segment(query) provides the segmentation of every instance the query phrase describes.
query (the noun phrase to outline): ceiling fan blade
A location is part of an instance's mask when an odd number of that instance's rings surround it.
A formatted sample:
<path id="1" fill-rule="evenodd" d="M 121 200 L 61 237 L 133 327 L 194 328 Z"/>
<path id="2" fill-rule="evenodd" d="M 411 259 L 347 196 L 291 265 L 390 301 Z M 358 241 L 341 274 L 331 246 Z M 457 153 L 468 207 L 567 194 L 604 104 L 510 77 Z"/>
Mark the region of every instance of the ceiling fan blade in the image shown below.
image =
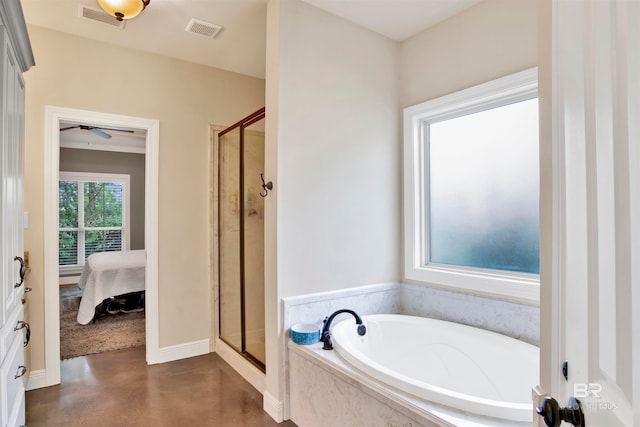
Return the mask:
<path id="1" fill-rule="evenodd" d="M 103 138 L 108 139 L 112 138 L 112 135 L 108 134 L 103 130 L 122 132 L 127 133 L 134 133 L 134 130 L 126 129 L 109 128 L 105 127 L 100 127 L 84 125 L 74 125 L 76 126 L 71 126 L 59 129 L 62 131 L 73 129 L 77 129 L 86 130 L 92 132 L 97 135 Z"/>
<path id="2" fill-rule="evenodd" d="M 108 139 L 112 138 L 112 136 L 98 128 L 91 128 L 90 131 L 99 136 L 103 138 Z"/>
<path id="3" fill-rule="evenodd" d="M 94 129 L 98 129 L 114 131 L 129 133 L 134 133 L 134 130 L 124 129 L 111 128 L 101 127 L 94 127 Z"/>

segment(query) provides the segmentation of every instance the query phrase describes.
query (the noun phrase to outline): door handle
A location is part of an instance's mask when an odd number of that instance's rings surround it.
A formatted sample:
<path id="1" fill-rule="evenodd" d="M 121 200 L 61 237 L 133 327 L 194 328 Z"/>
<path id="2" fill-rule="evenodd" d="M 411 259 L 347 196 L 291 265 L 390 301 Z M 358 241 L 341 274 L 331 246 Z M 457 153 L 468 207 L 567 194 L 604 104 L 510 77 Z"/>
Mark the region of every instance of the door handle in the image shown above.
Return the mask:
<path id="1" fill-rule="evenodd" d="M 22 321 L 18 321 L 16 326 L 14 327 L 14 331 L 18 331 L 26 328 L 24 346 L 25 347 L 29 344 L 31 332 L 29 323 Z"/>
<path id="2" fill-rule="evenodd" d="M 19 287 L 24 283 L 24 279 L 26 274 L 26 268 L 25 263 L 22 257 L 18 256 L 14 256 L 14 261 L 19 261 L 20 263 L 20 273 L 19 271 L 20 282 L 16 283 L 13 288 L 17 288 Z"/>
<path id="3" fill-rule="evenodd" d="M 559 427 L 563 421 L 571 424 L 575 427 L 585 427 L 584 413 L 582 411 L 580 401 L 573 396 L 569 398 L 568 406 L 564 407 L 560 407 L 558 403 L 553 397 L 545 396 L 542 401 L 540 406 L 535 410 L 539 415 L 543 417 L 545 424 L 550 427 Z"/>
<path id="4" fill-rule="evenodd" d="M 27 370 L 26 366 L 20 365 L 19 365 L 17 369 L 17 371 L 14 377 L 14 379 L 17 379 L 25 375 L 27 371 Z"/>

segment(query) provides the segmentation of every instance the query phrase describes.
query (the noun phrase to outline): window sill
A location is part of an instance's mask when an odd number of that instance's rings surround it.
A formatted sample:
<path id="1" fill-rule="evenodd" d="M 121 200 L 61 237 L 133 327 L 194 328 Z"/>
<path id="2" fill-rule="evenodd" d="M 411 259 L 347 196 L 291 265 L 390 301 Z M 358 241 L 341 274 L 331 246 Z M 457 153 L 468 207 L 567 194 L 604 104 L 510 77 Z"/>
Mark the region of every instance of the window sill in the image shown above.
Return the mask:
<path id="1" fill-rule="evenodd" d="M 539 279 L 537 275 L 510 275 L 492 271 L 458 269 L 445 266 L 429 266 L 427 267 L 412 267 L 405 270 L 405 280 L 413 283 L 426 285 L 445 289 L 457 292 L 463 292 L 508 301 L 538 306 L 540 301 L 540 290 Z"/>
<path id="2" fill-rule="evenodd" d="M 59 274 L 60 276 L 65 275 L 79 275 L 82 273 L 84 266 L 80 265 L 76 265 L 72 266 L 60 266 L 59 269 Z"/>

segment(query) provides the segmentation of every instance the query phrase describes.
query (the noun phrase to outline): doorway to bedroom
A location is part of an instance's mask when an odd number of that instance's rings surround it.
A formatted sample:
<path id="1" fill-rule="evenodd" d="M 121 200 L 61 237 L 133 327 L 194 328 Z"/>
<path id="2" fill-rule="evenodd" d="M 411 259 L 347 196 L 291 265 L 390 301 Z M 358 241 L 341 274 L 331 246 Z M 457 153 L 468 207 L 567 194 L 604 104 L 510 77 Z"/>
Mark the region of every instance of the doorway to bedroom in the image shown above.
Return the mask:
<path id="1" fill-rule="evenodd" d="M 145 345 L 144 239 L 145 195 L 145 150 L 146 130 L 125 128 L 91 126 L 84 123 L 60 121 L 60 129 L 58 213 L 59 221 L 58 244 L 58 263 L 60 278 L 60 360 Z"/>
<path id="2" fill-rule="evenodd" d="M 45 250 L 45 371 L 40 382 L 44 386 L 60 384 L 61 359 L 132 345 L 118 343 L 122 337 L 130 338 L 131 331 L 117 335 L 110 327 L 100 336 L 95 330 L 108 324 L 114 318 L 130 319 L 138 317 L 139 344 L 144 344 L 147 363 L 158 363 L 159 355 L 158 282 L 158 176 L 159 126 L 158 120 L 47 106 L 45 112 L 45 215 L 44 222 Z M 65 312 L 92 349 L 76 349 L 77 353 L 62 354 L 61 334 Z M 120 255 L 118 260 L 108 259 L 94 262 L 93 257 L 103 254 Z M 95 265 L 92 271 L 100 276 L 83 278 L 84 269 Z M 118 280 L 109 280 L 107 276 L 116 274 Z M 108 267 L 115 264 L 120 267 L 115 270 Z M 142 259 L 141 266 L 134 261 Z"/>

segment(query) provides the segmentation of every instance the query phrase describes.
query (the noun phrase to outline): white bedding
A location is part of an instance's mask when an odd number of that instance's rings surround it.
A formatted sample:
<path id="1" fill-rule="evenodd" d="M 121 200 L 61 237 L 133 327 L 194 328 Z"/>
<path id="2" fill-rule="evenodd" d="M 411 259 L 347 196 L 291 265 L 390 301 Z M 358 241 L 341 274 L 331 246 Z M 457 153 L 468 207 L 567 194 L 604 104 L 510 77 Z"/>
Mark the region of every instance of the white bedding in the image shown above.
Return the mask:
<path id="1" fill-rule="evenodd" d="M 145 269 L 146 255 L 144 250 L 134 250 L 132 251 L 110 252 L 95 253 L 89 256 L 85 264 L 83 272 L 79 281 L 79 287 L 84 290 L 79 309 L 77 319 L 80 324 L 87 324 L 93 319 L 95 312 L 95 307 L 108 297 L 145 290 Z"/>

